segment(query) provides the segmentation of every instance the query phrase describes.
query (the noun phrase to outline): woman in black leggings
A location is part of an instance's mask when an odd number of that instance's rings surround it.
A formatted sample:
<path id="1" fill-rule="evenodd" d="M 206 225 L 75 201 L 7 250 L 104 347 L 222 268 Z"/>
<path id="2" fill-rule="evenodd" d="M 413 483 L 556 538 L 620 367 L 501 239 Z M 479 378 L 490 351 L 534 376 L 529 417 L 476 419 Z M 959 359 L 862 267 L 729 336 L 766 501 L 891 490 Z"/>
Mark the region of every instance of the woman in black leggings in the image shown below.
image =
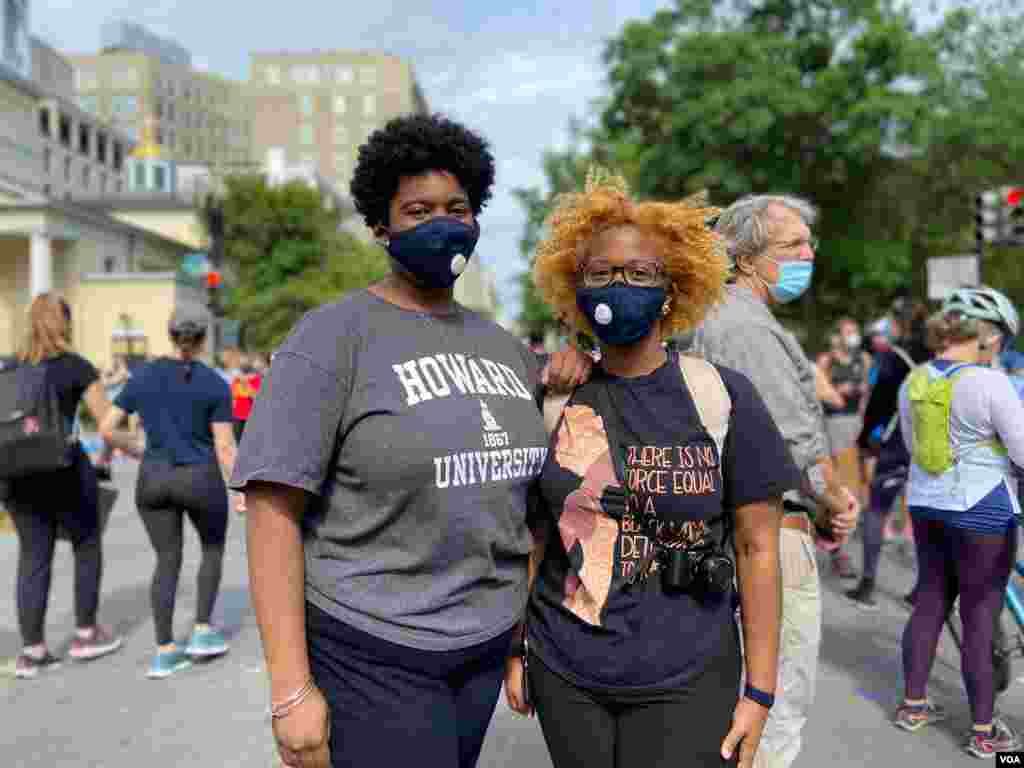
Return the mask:
<path id="1" fill-rule="evenodd" d="M 122 638 L 96 622 L 102 570 L 101 526 L 99 516 L 97 478 L 92 465 L 78 443 L 74 444 L 71 466 L 57 471 L 31 475 L 11 481 L 7 506 L 18 535 L 17 608 L 23 648 L 15 663 L 15 676 L 22 679 L 34 678 L 42 671 L 56 669 L 60 660 L 49 651 L 44 638 L 45 620 L 58 525 L 66 527 L 73 548 L 76 631 L 68 654 L 76 661 L 94 659 L 119 649 Z M 66 302 L 55 294 L 43 293 L 36 297 L 30 306 L 27 339 L 19 358 L 19 365 L 44 367 L 47 385 L 55 391 L 62 418 L 70 425 L 82 400 L 95 418 L 102 417 L 110 407 L 95 367 L 71 350 L 71 312 Z"/>
<path id="2" fill-rule="evenodd" d="M 209 624 L 220 583 L 228 517 L 228 499 L 225 479 L 233 468 L 236 447 L 232 428 L 231 393 L 226 383 L 213 370 L 195 359 L 205 340 L 205 325 L 196 320 L 175 316 L 168 327 L 177 355 L 151 362 L 129 380 L 100 428 L 105 439 L 127 412 L 141 414 L 147 441 L 144 452 L 137 445 L 133 452 L 142 459 L 136 493 L 136 504 L 158 559 L 151 589 L 151 597 L 158 649 L 146 676 L 163 679 L 191 665 L 190 657 L 213 657 L 229 650 L 224 636 Z M 180 650 L 173 638 L 173 613 L 183 549 L 183 518 L 186 514 L 197 531 L 202 546 L 195 625 L 186 648 Z"/>

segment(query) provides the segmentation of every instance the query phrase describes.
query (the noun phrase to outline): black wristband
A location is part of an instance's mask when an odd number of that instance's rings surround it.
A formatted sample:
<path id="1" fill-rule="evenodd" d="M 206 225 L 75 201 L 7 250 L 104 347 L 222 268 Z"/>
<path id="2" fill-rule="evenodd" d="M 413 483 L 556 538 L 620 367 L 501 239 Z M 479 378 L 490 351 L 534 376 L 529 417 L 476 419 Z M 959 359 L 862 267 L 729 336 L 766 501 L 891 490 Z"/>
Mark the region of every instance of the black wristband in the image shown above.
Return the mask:
<path id="1" fill-rule="evenodd" d="M 775 698 L 774 694 L 763 691 L 747 683 L 744 690 L 744 697 L 751 700 L 767 709 L 771 709 L 774 703 Z"/>

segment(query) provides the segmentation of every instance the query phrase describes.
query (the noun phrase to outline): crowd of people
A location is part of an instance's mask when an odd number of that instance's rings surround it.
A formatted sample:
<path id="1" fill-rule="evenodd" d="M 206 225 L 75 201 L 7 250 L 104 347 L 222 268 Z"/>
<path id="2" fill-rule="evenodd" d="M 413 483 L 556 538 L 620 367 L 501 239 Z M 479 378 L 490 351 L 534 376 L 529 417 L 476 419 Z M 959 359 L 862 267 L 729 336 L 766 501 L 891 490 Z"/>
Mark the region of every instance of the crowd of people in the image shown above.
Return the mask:
<path id="1" fill-rule="evenodd" d="M 859 582 L 846 596 L 861 609 L 873 610 L 881 542 L 898 526 L 916 550 L 918 578 L 903 639 L 904 701 L 893 714 L 894 725 L 911 732 L 947 716 L 926 692 L 941 625 L 958 597 L 964 629 L 963 673 L 973 721 L 963 748 L 981 759 L 1021 747 L 1016 732 L 994 709 L 992 634 L 1016 551 L 1017 466 L 1024 466 L 1024 407 L 1006 368 L 1020 319 L 1007 297 L 989 288 L 958 289 L 935 314 L 904 300 L 864 337 L 853 318 L 840 319 L 816 362 L 776 316 L 777 307 L 804 296 L 814 276 L 816 208 L 791 195 L 756 195 L 716 209 L 702 195 L 675 202 L 638 201 L 620 177 L 595 169 L 581 191 L 559 198 L 537 252 L 532 279 L 571 339 L 586 336 L 589 352 L 569 343 L 549 357 L 539 336 L 525 343 L 455 301 L 452 288 L 472 258 L 495 177 L 494 157 L 481 135 L 440 115 L 393 119 L 362 146 L 351 187 L 355 206 L 392 262 L 390 276 L 307 314 L 278 349 L 267 373 L 231 353 L 221 374 L 199 361 L 207 329 L 194 318 L 176 315 L 167 328 L 176 353 L 103 379 L 70 348 L 70 310 L 53 294 L 35 298 L 20 368 L 44 370 L 69 420 L 84 400 L 106 444 L 141 460 L 135 502 L 156 558 L 151 594 L 156 647 L 147 676 L 163 679 L 229 646 L 212 622 L 231 507 L 245 512 L 250 588 L 269 675 L 272 731 L 284 766 L 318 767 L 418 762 L 470 768 L 476 764 L 502 686 L 512 710 L 537 717 L 555 768 L 688 765 L 787 768 L 796 762 L 813 708 L 822 634 L 822 594 L 815 550 L 824 549 L 839 578 L 858 577 L 846 550 L 859 521 L 864 554 Z M 70 656 L 88 660 L 116 651 L 124 640 L 97 622 L 103 552 L 95 470 L 78 447 L 56 473 L 10 479 L 7 500 L 19 535 L 18 612 L 23 641 L 16 672 L 26 679 L 57 665 L 42 633 L 56 527 L 69 525 L 75 560 L 77 632 Z M 194 627 L 182 648 L 172 634 L 185 516 L 198 531 L 202 549 Z M 137 413 L 144 437 L 119 425 Z"/>

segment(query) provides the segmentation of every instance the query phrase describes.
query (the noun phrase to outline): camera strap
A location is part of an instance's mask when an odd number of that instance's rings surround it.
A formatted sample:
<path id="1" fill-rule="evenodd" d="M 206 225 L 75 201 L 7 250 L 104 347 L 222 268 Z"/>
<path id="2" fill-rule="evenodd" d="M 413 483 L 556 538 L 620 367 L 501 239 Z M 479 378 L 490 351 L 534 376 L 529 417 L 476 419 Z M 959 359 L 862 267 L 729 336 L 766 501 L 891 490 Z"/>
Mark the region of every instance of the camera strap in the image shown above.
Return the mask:
<path id="1" fill-rule="evenodd" d="M 611 385 L 607 378 L 597 382 L 597 402 L 601 414 L 610 454 L 616 477 L 626 498 L 627 503 L 624 509 L 628 509 L 628 500 L 632 494 L 628 486 L 625 463 L 627 454 L 624 442 L 626 431 L 620 410 L 615 403 L 610 391 Z M 646 579 L 651 565 L 657 557 L 659 545 L 656 538 L 656 519 L 638 521 L 647 529 L 651 544 L 641 562 L 627 583 L 633 584 L 637 579 Z M 718 468 L 721 476 L 722 452 L 718 450 L 718 444 L 704 423 L 704 415 L 697 400 L 698 394 L 690 387 L 685 373 L 680 366 L 680 373 L 684 386 L 690 394 L 696 408 L 700 431 L 703 438 L 713 445 L 719 454 Z M 722 547 L 729 541 L 732 534 L 732 515 L 724 508 L 721 513 L 704 521 L 710 527 L 720 522 L 723 524 Z M 619 515 L 611 514 L 612 518 L 619 519 Z M 653 522 L 655 526 L 649 526 Z"/>

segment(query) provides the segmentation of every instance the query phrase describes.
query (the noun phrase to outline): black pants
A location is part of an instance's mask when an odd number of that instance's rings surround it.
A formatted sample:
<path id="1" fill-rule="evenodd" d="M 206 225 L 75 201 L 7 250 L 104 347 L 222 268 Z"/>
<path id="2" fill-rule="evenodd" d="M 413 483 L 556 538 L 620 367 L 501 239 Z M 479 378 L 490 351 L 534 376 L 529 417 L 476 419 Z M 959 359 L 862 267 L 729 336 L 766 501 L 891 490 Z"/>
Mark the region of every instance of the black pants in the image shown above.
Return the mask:
<path id="1" fill-rule="evenodd" d="M 136 493 L 136 505 L 157 557 L 157 563 L 151 587 L 151 601 L 154 618 L 157 645 L 173 643 L 173 617 L 175 600 L 183 553 L 183 518 L 186 514 L 199 535 L 202 551 L 202 557 L 198 578 L 196 623 L 207 623 L 211 616 L 219 588 L 228 521 L 227 491 L 218 465 L 214 462 L 201 464 L 177 466 L 145 460 L 140 468 Z"/>
<path id="2" fill-rule="evenodd" d="M 500 691 L 512 630 L 480 645 L 453 651 L 424 651 L 387 642 L 344 624 L 307 602 L 307 635 L 312 675 L 326 697 L 331 711 L 331 761 L 333 768 L 364 768 L 368 766 L 454 768 L 472 768 L 476 765 Z"/>
<path id="3" fill-rule="evenodd" d="M 76 451 L 74 464 L 67 469 L 13 481 L 7 505 L 19 539 L 16 598 L 20 630 L 24 645 L 36 645 L 44 642 L 45 617 L 50 589 L 52 564 L 59 525 L 63 525 L 69 534 L 74 554 L 74 585 L 76 624 L 80 628 L 88 628 L 96 624 L 102 572 L 101 528 L 99 519 L 97 479 L 92 464 L 79 447 Z"/>
<path id="4" fill-rule="evenodd" d="M 733 713 L 739 698 L 741 663 L 738 638 L 735 632 L 727 632 L 728 640 L 698 678 L 682 689 L 652 695 L 632 693 L 619 695 L 588 691 L 572 684 L 550 670 L 533 654 L 530 659 L 529 682 L 539 721 L 555 768 L 628 768 L 633 765 L 648 768 L 717 768 L 738 763 L 738 750 L 731 761 L 724 761 L 720 756 L 721 745 L 731 726 Z"/>

